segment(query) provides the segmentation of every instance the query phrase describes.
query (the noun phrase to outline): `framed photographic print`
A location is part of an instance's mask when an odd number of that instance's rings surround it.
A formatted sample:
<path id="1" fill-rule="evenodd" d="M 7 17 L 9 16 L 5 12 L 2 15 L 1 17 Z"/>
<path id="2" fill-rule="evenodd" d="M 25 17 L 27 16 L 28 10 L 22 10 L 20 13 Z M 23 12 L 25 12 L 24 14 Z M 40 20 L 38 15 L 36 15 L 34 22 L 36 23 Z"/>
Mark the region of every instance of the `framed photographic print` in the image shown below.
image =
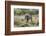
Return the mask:
<path id="1" fill-rule="evenodd" d="M 27 34 L 40 33 L 44 33 L 45 31 L 45 8 L 44 3 L 40 3 L 32 2 L 25 2 L 13 1 L 5 1 L 5 34 L 8 35 L 14 35 L 23 34 Z"/>

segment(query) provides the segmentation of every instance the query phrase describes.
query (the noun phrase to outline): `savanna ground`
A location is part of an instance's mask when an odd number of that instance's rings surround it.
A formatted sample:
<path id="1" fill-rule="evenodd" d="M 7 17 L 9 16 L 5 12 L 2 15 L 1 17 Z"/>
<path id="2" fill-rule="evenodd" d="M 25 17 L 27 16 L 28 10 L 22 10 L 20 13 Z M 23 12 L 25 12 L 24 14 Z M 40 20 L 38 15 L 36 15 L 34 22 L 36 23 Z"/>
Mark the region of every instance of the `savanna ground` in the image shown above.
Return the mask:
<path id="1" fill-rule="evenodd" d="M 38 9 L 21 9 L 18 8 L 14 9 L 14 26 L 17 27 L 32 27 L 40 25 L 39 24 L 39 18 L 38 11 L 39 13 Z"/>

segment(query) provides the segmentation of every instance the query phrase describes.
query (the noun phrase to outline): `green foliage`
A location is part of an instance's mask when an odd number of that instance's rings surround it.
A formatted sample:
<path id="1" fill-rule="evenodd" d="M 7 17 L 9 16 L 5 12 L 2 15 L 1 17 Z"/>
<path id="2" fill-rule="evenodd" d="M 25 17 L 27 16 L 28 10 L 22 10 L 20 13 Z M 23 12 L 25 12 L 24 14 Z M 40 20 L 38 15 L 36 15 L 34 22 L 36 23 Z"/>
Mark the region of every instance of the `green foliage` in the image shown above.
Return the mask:
<path id="1" fill-rule="evenodd" d="M 36 10 L 30 9 L 14 9 L 14 15 L 23 15 L 27 13 L 33 15 L 38 14 L 38 10 L 34 9 Z"/>

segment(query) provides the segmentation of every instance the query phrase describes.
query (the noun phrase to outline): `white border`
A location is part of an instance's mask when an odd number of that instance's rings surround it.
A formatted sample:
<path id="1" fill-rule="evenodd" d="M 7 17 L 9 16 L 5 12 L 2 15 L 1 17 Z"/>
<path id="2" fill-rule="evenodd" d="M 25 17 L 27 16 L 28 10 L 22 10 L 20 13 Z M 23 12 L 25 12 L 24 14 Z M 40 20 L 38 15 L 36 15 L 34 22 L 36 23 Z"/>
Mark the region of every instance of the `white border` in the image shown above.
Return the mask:
<path id="1" fill-rule="evenodd" d="M 28 6 L 16 5 L 11 5 L 11 31 L 21 31 L 32 30 L 42 30 L 42 7 L 40 6 Z M 15 29 L 14 24 L 14 8 L 21 8 L 25 9 L 23 8 L 28 9 L 39 9 L 39 26 L 35 27 L 16 27 Z"/>

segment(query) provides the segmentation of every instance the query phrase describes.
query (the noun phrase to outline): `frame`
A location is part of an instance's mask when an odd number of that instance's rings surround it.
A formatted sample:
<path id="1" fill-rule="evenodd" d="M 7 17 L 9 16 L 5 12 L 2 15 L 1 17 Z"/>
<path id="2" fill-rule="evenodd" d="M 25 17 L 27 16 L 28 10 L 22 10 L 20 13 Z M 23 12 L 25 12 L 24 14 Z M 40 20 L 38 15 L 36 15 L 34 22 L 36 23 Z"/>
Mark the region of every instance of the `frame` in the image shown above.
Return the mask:
<path id="1" fill-rule="evenodd" d="M 35 34 L 35 33 L 44 33 L 45 32 L 45 6 L 44 6 L 44 3 L 35 3 L 35 2 L 19 2 L 19 1 L 5 1 L 5 35 L 18 35 L 18 34 Z M 42 15 L 40 16 L 41 17 L 42 25 L 41 25 L 42 27 L 41 27 L 42 29 L 41 30 L 32 30 L 29 28 L 30 30 L 27 30 L 25 31 L 24 29 L 23 31 L 20 30 L 20 31 L 11 31 L 12 28 L 11 28 L 12 26 L 11 26 L 11 22 L 13 22 L 13 21 L 11 21 L 11 19 L 12 17 L 11 17 L 11 13 L 12 11 L 11 11 L 11 5 L 13 5 L 12 7 L 16 7 L 16 6 L 14 6 L 14 5 L 22 5 L 22 6 L 27 6 L 28 7 L 29 6 L 30 9 L 30 6 L 37 6 L 40 7 L 41 5 L 42 9 L 41 9 L 42 11 L 41 12 Z M 41 16 L 42 16 L 42 17 Z M 16 18 L 16 17 L 15 18 Z M 18 29 L 17 29 L 18 30 Z"/>

